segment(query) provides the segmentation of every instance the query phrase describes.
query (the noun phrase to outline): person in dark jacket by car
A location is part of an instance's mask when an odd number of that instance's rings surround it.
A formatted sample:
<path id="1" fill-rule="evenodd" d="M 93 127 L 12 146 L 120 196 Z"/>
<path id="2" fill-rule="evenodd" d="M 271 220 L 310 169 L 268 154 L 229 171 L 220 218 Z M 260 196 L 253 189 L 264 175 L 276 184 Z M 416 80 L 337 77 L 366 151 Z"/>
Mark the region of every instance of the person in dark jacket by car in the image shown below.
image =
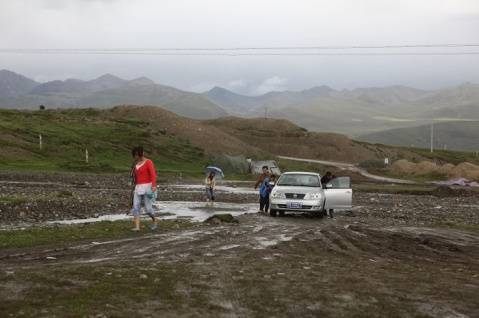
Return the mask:
<path id="1" fill-rule="evenodd" d="M 323 187 L 328 183 L 336 177 L 329 171 L 327 171 L 325 175 L 321 178 L 321 183 Z"/>
<path id="2" fill-rule="evenodd" d="M 268 166 L 263 166 L 262 169 L 262 173 L 255 184 L 254 188 L 257 189 L 258 187 L 259 186 L 264 184 L 265 179 L 270 177 L 270 174 Z M 259 212 L 265 212 L 263 211 L 264 207 L 264 200 L 262 199 L 261 192 L 261 188 L 260 190 L 259 197 L 260 207 Z"/>
<path id="3" fill-rule="evenodd" d="M 323 189 L 330 181 L 337 177 L 334 175 L 329 171 L 327 171 L 325 175 L 321 178 L 321 182 Z M 334 210 L 330 209 L 327 211 L 330 218 L 333 218 L 333 211 Z"/>
<path id="4" fill-rule="evenodd" d="M 271 176 L 267 176 L 263 179 L 263 183 L 260 187 L 260 210 L 265 212 L 266 213 L 268 212 L 270 204 L 270 196 L 276 177 L 274 174 L 269 175 Z"/>

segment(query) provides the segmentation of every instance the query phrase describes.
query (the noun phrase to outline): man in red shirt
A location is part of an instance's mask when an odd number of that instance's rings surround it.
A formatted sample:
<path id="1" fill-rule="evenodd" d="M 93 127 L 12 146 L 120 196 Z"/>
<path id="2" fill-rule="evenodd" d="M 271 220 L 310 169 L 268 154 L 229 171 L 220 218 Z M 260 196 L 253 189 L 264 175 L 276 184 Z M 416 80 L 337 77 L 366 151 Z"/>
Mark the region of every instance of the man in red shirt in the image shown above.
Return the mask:
<path id="1" fill-rule="evenodd" d="M 134 164 L 132 168 L 132 175 L 134 179 L 135 186 L 133 198 L 133 204 L 132 213 L 134 217 L 134 226 L 133 231 L 140 231 L 140 219 L 141 201 L 143 198 L 144 205 L 148 215 L 152 218 L 152 223 L 149 228 L 154 231 L 157 227 L 157 221 L 154 214 L 153 204 L 156 200 L 156 179 L 157 177 L 155 168 L 153 162 L 145 157 L 144 154 L 143 147 L 139 146 L 132 149 L 132 155 L 134 159 Z"/>

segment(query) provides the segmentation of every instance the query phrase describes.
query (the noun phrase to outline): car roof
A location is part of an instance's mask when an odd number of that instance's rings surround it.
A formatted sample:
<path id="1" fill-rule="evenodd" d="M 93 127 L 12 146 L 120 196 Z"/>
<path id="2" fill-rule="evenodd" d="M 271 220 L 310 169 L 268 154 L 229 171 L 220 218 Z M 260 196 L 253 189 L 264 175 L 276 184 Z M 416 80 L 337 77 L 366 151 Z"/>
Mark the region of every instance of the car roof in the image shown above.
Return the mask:
<path id="1" fill-rule="evenodd" d="M 295 171 L 291 171 L 293 172 L 286 172 L 282 173 L 282 175 L 293 174 L 297 174 L 310 175 L 314 175 L 319 177 L 320 175 L 319 173 L 309 172 Z"/>

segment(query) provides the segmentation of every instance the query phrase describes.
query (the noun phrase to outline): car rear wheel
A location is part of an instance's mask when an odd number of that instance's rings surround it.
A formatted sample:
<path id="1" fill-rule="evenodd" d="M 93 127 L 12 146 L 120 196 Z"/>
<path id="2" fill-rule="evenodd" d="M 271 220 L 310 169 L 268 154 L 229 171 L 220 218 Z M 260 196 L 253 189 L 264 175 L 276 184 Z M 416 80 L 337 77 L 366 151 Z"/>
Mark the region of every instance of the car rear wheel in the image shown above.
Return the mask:
<path id="1" fill-rule="evenodd" d="M 269 214 L 270 212 L 270 216 L 275 217 L 277 216 L 277 211 L 275 210 L 270 210 Z"/>

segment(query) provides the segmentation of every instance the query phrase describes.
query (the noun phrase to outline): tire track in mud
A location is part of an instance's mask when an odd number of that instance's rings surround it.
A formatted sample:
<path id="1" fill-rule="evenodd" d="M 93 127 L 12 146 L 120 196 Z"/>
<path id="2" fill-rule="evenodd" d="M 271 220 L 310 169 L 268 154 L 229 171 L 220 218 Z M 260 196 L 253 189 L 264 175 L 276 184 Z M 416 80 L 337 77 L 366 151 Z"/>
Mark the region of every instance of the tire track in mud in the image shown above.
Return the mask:
<path id="1" fill-rule="evenodd" d="M 29 268 L 37 266 L 59 266 L 63 264 L 85 264 L 103 262 L 137 260 L 161 260 L 167 262 L 174 262 L 186 260 L 192 261 L 209 257 L 223 258 L 229 255 L 255 252 L 266 254 L 280 247 L 292 254 L 307 251 L 332 251 L 348 257 L 363 255 L 370 258 L 397 258 L 436 259 L 446 261 L 450 259 L 476 262 L 479 257 L 479 238 L 474 235 L 459 231 L 428 228 L 402 227 L 374 227 L 362 225 L 350 225 L 339 222 L 329 222 L 325 220 L 282 218 L 272 218 L 261 216 L 244 216 L 239 225 L 204 226 L 198 229 L 147 235 L 123 239 L 78 244 L 65 247 L 51 248 L 39 247 L 0 253 L 0 260 L 6 268 Z M 296 245 L 301 245 L 300 251 Z"/>

